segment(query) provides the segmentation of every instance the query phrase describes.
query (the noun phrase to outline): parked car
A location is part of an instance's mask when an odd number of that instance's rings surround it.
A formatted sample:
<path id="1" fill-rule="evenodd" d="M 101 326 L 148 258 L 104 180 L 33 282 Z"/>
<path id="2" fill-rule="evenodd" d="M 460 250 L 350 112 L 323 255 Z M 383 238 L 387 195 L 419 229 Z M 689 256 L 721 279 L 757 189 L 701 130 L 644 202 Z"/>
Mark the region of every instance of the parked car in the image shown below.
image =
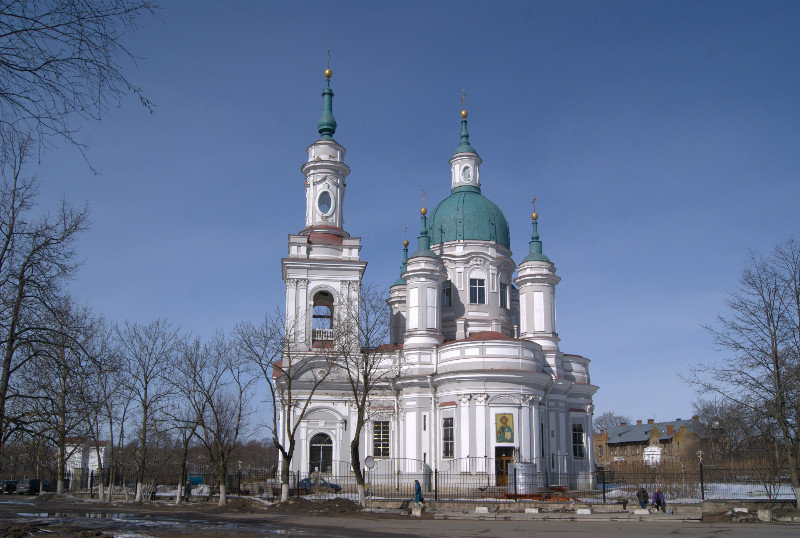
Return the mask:
<path id="1" fill-rule="evenodd" d="M 32 479 L 24 479 L 19 482 L 16 487 L 16 492 L 21 495 L 26 494 L 34 495 L 39 494 L 40 490 L 45 492 L 49 491 L 50 485 L 48 481 L 43 481 L 37 478 Z"/>
<path id="2" fill-rule="evenodd" d="M 340 492 L 342 488 L 336 484 L 327 482 L 327 481 L 321 478 L 308 477 L 298 482 L 298 488 L 306 489 L 312 492 L 319 491 L 324 491 L 336 493 Z"/>
<path id="3" fill-rule="evenodd" d="M 2 493 L 8 494 L 12 494 L 16 491 L 17 481 L 15 480 L 5 480 L 2 484 Z"/>

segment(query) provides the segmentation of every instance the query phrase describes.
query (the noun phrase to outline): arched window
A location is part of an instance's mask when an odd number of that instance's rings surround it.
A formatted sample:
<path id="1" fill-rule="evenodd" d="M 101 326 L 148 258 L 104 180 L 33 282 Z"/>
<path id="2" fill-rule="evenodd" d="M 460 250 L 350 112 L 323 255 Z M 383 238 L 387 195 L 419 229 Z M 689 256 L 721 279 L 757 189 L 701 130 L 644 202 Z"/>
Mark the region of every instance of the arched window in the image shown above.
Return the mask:
<path id="1" fill-rule="evenodd" d="M 331 342 L 333 339 L 333 297 L 331 293 L 323 290 L 314 294 L 313 299 L 312 322 L 312 346 L 314 342 Z"/>
<path id="2" fill-rule="evenodd" d="M 333 451 L 333 446 L 331 438 L 326 434 L 322 433 L 318 433 L 311 438 L 309 450 L 309 471 L 313 472 L 330 473 L 332 469 Z"/>

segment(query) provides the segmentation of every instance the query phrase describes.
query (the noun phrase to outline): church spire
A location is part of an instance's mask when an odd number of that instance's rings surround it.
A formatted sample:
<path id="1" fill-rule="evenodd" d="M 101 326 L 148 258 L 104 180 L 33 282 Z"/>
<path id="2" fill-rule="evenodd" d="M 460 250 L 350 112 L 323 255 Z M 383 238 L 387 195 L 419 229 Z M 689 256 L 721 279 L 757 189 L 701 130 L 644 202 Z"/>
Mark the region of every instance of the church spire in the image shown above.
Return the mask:
<path id="1" fill-rule="evenodd" d="M 531 240 L 529 244 L 529 254 L 523 261 L 523 263 L 529 261 L 539 261 L 550 262 L 549 258 L 542 253 L 542 243 L 538 231 L 538 214 L 535 210 L 535 195 L 533 199 L 534 209 L 531 215 L 532 221 L 532 231 Z"/>
<path id="2" fill-rule="evenodd" d="M 318 131 L 321 136 L 321 140 L 333 140 L 332 136 L 335 132 L 337 124 L 332 113 L 332 99 L 334 94 L 330 87 L 330 79 L 332 75 L 332 71 L 329 67 L 323 72 L 326 79 L 326 86 L 322 92 L 323 102 L 323 111 L 318 123 Z"/>
<path id="3" fill-rule="evenodd" d="M 461 140 L 459 146 L 455 149 L 455 154 L 464 153 L 472 153 L 477 155 L 477 153 L 470 143 L 469 139 L 469 135 L 467 127 L 467 119 L 468 113 L 466 109 L 461 111 L 462 122 L 461 123 L 462 127 L 461 132 Z"/>

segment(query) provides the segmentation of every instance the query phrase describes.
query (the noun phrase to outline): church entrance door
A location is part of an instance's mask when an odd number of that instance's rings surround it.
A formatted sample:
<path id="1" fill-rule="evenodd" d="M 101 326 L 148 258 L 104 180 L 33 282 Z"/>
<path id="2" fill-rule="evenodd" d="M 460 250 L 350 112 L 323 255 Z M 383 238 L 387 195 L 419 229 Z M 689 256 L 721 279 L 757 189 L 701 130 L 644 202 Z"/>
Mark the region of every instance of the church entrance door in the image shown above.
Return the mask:
<path id="1" fill-rule="evenodd" d="M 503 446 L 501 447 L 495 447 L 495 464 L 496 482 L 497 486 L 507 486 L 508 482 L 508 465 L 513 461 L 514 447 L 508 446 Z"/>
<path id="2" fill-rule="evenodd" d="M 324 473 L 330 473 L 332 469 L 333 449 L 331 438 L 327 435 L 323 433 L 318 433 L 312 437 L 310 442 L 309 459 L 309 473 L 319 472 Z"/>

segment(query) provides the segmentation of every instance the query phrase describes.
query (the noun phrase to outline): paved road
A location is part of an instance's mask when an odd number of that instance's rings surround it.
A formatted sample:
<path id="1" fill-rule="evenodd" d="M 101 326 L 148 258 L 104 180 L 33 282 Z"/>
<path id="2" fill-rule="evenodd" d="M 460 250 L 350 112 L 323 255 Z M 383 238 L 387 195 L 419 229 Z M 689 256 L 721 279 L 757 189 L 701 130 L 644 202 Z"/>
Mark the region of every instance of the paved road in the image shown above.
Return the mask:
<path id="1" fill-rule="evenodd" d="M 800 536 L 800 526 L 760 524 L 704 524 L 696 522 L 582 521 L 573 520 L 551 521 L 439 520 L 385 519 L 361 519 L 350 517 L 299 516 L 244 513 L 210 513 L 188 512 L 160 513 L 133 511 L 126 509 L 94 509 L 86 507 L 51 507 L 36 505 L 31 502 L 7 502 L 0 502 L 0 537 L 10 525 L 33 524 L 42 530 L 50 531 L 49 536 L 76 536 L 83 530 L 99 530 L 116 534 L 136 533 L 140 536 L 201 538 L 216 536 L 246 538 L 261 536 L 283 536 L 345 538 L 397 538 L 403 536 L 416 537 L 467 538 L 511 537 L 516 538 L 532 536 L 615 538 L 650 536 L 671 536 L 712 538 L 795 537 Z"/>

